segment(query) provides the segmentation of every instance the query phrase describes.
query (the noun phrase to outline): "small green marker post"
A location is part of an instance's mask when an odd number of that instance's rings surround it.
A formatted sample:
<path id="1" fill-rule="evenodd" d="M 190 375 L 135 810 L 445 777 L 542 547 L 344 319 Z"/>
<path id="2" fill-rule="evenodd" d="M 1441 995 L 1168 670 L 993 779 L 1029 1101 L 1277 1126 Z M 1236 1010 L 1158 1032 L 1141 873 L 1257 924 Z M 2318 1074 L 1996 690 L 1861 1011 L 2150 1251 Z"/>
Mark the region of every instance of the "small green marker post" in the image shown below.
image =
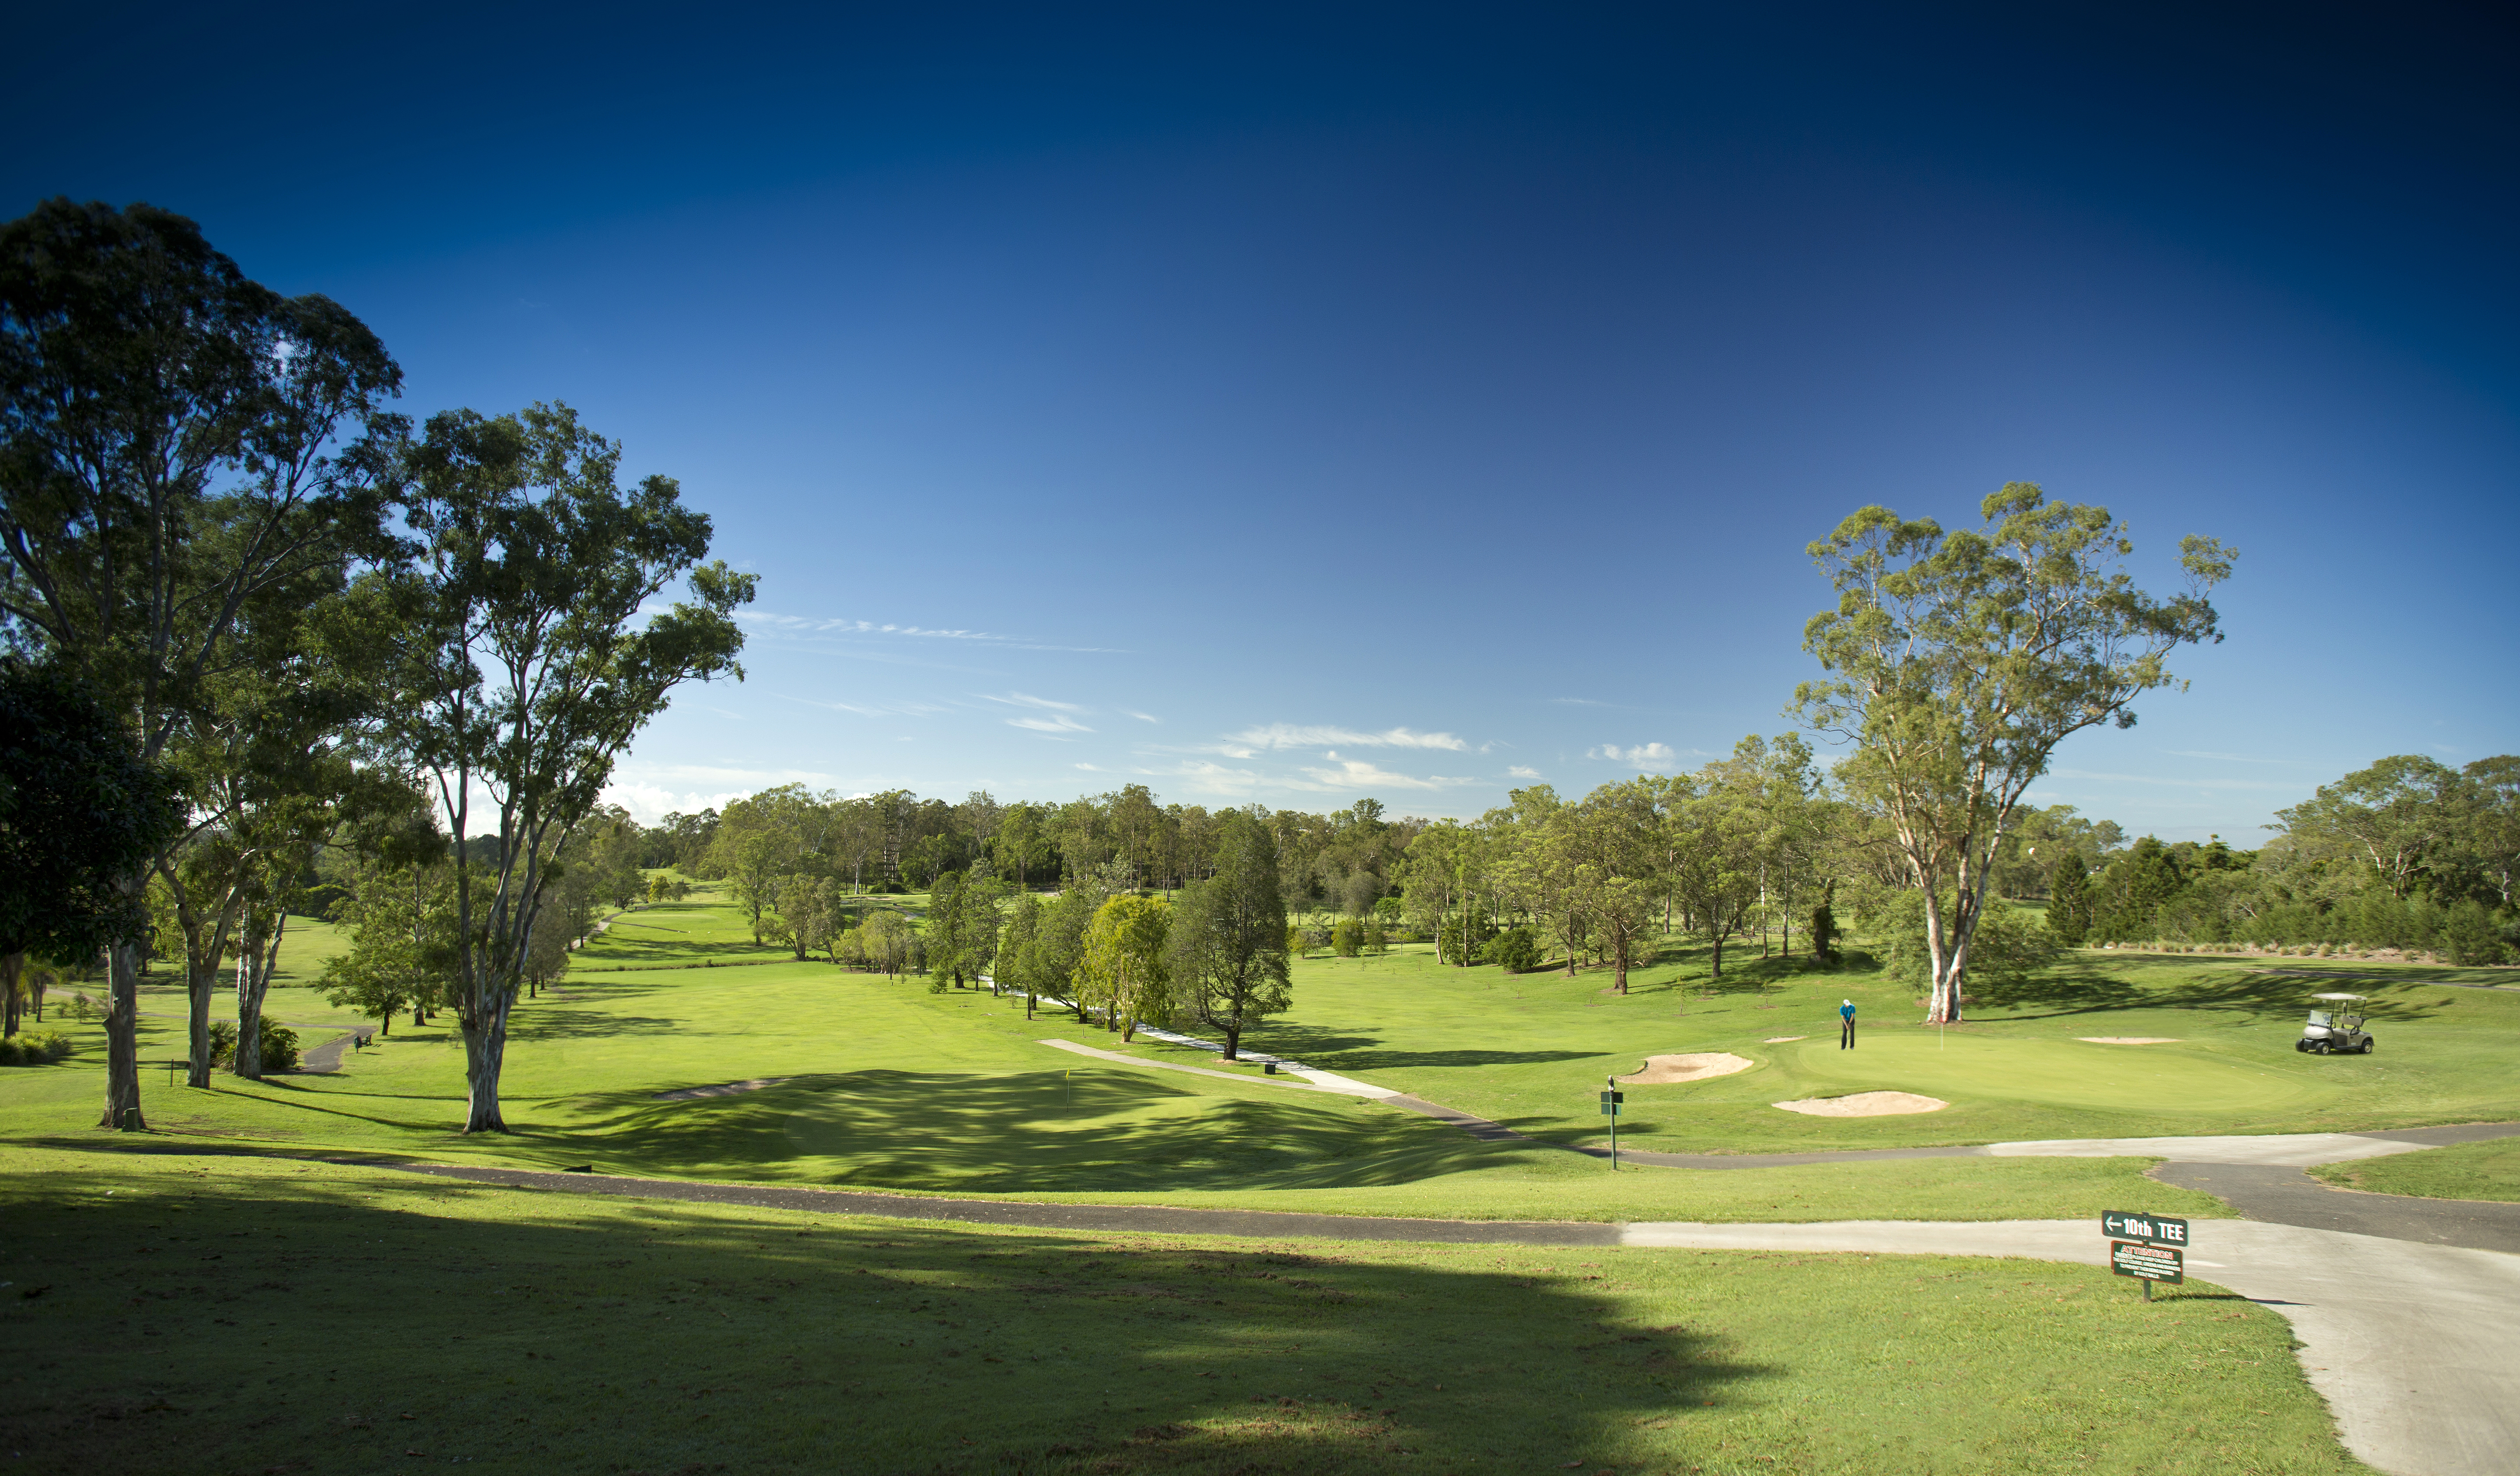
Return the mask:
<path id="1" fill-rule="evenodd" d="M 1600 1111 L 1610 1118 L 1610 1166 L 1613 1172 L 1618 1171 L 1617 1142 L 1617 1121 L 1625 1094 L 1616 1089 L 1614 1077 L 1605 1077 L 1605 1088 L 1600 1094 Z"/>

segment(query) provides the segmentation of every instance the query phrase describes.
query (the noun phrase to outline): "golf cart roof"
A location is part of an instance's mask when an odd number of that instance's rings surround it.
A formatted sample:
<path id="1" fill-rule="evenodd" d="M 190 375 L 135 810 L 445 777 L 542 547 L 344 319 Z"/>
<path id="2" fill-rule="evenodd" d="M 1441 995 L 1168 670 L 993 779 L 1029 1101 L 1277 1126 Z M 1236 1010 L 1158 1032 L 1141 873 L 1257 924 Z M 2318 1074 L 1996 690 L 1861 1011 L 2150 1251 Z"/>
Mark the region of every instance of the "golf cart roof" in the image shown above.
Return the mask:
<path id="1" fill-rule="evenodd" d="M 2310 997 L 2320 1000 L 2339 1001 L 2361 1001 L 2368 997 L 2358 994 L 2338 992 L 2317 993 Z"/>

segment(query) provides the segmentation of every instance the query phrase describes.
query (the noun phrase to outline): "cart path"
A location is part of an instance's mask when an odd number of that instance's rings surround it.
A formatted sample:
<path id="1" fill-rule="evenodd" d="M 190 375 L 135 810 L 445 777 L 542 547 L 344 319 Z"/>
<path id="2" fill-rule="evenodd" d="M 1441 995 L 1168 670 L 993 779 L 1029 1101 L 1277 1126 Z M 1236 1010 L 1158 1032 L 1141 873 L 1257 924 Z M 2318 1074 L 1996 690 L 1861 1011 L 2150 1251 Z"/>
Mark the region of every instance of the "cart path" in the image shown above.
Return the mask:
<path id="1" fill-rule="evenodd" d="M 2163 1160 L 2152 1176 L 2165 1182 L 2215 1194 L 2249 1220 L 2413 1242 L 2501 1252 L 2520 1252 L 2520 1205 L 2372 1194 L 2334 1188 L 2302 1172 L 2310 1167 L 2519 1134 L 2520 1122 L 2458 1125 L 2363 1132 L 2040 1140 L 1972 1145 L 1775 1154 L 1684 1154 L 1621 1151 L 1623 1163 L 1713 1171 L 1933 1158 L 1985 1157 L 2143 1157 Z M 1456 1108 L 1344 1079 L 1336 1085 L 1285 1082 L 1124 1055 L 1060 1039 L 1039 1042 L 1117 1064 L 1338 1094 L 1379 1093 L 1372 1099 L 1448 1124 L 1481 1141 L 1521 1143 L 1608 1160 L 1607 1147 L 1537 1138 Z"/>
<path id="2" fill-rule="evenodd" d="M 2298 1169 L 2274 1166 L 2165 1162 L 2151 1173 L 2160 1181 L 2219 1196 L 2253 1221 L 2425 1244 L 2520 1254 L 2520 1203 L 2440 1199 L 2362 1192 L 2330 1186 Z"/>
<path id="3" fill-rule="evenodd" d="M 2520 1255 L 2427 1245 L 2298 1225 L 2219 1220 L 2191 1222 L 2186 1264 L 2198 1276 L 2285 1315 L 2303 1346 L 2297 1353 L 2309 1380 L 2328 1402 L 2345 1444 L 2359 1458 L 2394 1476 L 2503 1476 L 2520 1467 L 2520 1401 L 2512 1400 L 2512 1369 L 2520 1364 L 2520 1329 L 2509 1314 L 2520 1302 Z M 1796 1225 L 1633 1224 L 1625 1227 L 1624 1245 L 1827 1252 L 1991 1255 L 2105 1265 L 2105 1240 L 2091 1221 L 1947 1224 L 1853 1222 Z"/>
<path id="4" fill-rule="evenodd" d="M 301 1051 L 300 1064 L 291 1071 L 272 1075 L 329 1074 L 340 1071 L 342 1055 L 353 1039 L 371 1039 L 375 1031 L 369 1027 L 343 1027 L 336 1023 L 279 1021 L 275 1022 L 297 1031 L 344 1031 L 342 1035 Z M 145 1018 L 191 1021 L 189 1012 L 144 1010 L 135 1012 Z M 92 1008 L 102 1008 L 103 1004 L 82 992 L 73 997 Z"/>
<path id="5" fill-rule="evenodd" d="M 2218 1220 L 2192 1222 L 2187 1264 L 2209 1281 L 2274 1310 L 2292 1323 L 2305 1372 L 2334 1411 L 2344 1443 L 2358 1457 L 2395 1476 L 2504 1476 L 2520 1465 L 2520 1402 L 2509 1398 L 2510 1368 L 2520 1365 L 2520 1327 L 2508 1314 L 2520 1301 L 2520 1256 L 2280 1223 Z M 2002 1256 L 2105 1266 L 2105 1239 L 2090 1221 L 1960 1222 L 1847 1222 L 1797 1224 L 1607 1223 L 1405 1220 L 1269 1212 L 970 1200 L 449 1166 L 392 1165 L 407 1172 L 519 1189 L 660 1198 L 701 1203 L 1056 1230 L 1610 1248 L 1689 1248 L 1868 1254 Z M 2243 1165 L 2248 1172 L 2299 1173 Z"/>
<path id="6" fill-rule="evenodd" d="M 341 1070 L 343 1054 L 355 1042 L 364 1042 L 373 1038 L 374 1032 L 371 1028 L 355 1028 L 301 1052 L 300 1062 L 294 1074 L 333 1074 Z M 337 1026 L 292 1026 L 299 1029 L 341 1029 Z"/>

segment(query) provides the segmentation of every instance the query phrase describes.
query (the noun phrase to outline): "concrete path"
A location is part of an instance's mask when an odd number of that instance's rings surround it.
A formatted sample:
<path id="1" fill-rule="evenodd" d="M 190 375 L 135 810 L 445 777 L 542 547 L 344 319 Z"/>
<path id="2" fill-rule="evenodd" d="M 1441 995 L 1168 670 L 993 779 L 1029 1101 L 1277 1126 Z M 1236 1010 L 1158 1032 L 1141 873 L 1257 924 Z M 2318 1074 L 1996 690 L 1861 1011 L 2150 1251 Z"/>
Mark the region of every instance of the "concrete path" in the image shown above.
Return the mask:
<path id="1" fill-rule="evenodd" d="M 2302 1226 L 2218 1220 L 2191 1222 L 2187 1265 L 2198 1276 L 2276 1311 L 2293 1324 L 2306 1373 L 2336 1414 L 2342 1439 L 2355 1455 L 2395 1476 L 2507 1476 L 2520 1466 L 2520 1254 L 2422 1245 Z M 1623 1227 L 1623 1246 L 2000 1256 L 2105 1265 L 2105 1241 L 2092 1222 L 2005 1222 L 1979 1223 L 1847 1222 L 1816 1224 L 1633 1224 Z"/>
<path id="2" fill-rule="evenodd" d="M 1315 1086 L 1364 1098 L 1388 1099 L 1402 1095 L 1395 1090 L 1300 1064 L 1279 1055 L 1246 1049 L 1238 1052 L 1239 1059 L 1265 1064 L 1270 1063 Z M 1175 1044 L 1224 1055 L 1225 1047 L 1220 1043 L 1141 1023 L 1134 1028 L 1137 1034 Z M 1092 1054 L 1103 1055 L 1135 1065 L 1204 1072 L 1203 1068 L 1191 1068 L 1119 1055 L 1054 1039 L 1040 1042 Z M 1073 1011 L 1073 1002 L 1046 994 L 1033 994 L 1035 1002 Z M 981 975 L 978 982 L 994 984 L 990 976 Z M 1295 1084 L 1275 1081 L 1272 1084 Z"/>
<path id="3" fill-rule="evenodd" d="M 1343 1094 L 1359 1094 L 1342 1087 L 1322 1085 L 1306 1082 L 1281 1081 L 1264 1076 L 1258 1078 L 1214 1069 L 1130 1056 L 1119 1052 L 1089 1046 L 1059 1038 L 1045 1038 L 1038 1042 L 1060 1050 L 1129 1066 L 1188 1074 L 1241 1083 L 1252 1083 L 1306 1091 L 1320 1090 Z"/>

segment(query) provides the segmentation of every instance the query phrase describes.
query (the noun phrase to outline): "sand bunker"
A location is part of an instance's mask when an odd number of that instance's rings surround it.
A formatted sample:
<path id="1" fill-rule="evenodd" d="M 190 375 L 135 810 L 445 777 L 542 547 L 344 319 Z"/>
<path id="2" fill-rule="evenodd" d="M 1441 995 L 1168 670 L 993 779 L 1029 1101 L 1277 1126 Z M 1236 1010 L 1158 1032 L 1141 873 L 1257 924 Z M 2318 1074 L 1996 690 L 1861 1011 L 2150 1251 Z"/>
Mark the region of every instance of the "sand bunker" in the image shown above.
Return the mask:
<path id="1" fill-rule="evenodd" d="M 1833 1117 L 1862 1117 L 1914 1114 L 1942 1110 L 1950 1104 L 1939 1099 L 1902 1091 L 1871 1091 L 1831 1098 L 1816 1098 L 1775 1103 L 1777 1108 L 1808 1115 Z"/>
<path id="2" fill-rule="evenodd" d="M 1740 1072 L 1754 1066 L 1753 1061 L 1729 1053 L 1691 1053 L 1648 1056 L 1642 1071 L 1617 1080 L 1630 1084 L 1667 1084 L 1688 1083 Z"/>
<path id="3" fill-rule="evenodd" d="M 655 1100 L 689 1100 L 730 1095 L 752 1091 L 783 1084 L 791 1078 L 753 1078 L 745 1081 L 708 1085 L 654 1094 Z"/>
<path id="4" fill-rule="evenodd" d="M 1810 1038 L 1807 1037 L 1791 1037 L 1769 1038 L 1762 1043 L 1785 1043 Z"/>
<path id="5" fill-rule="evenodd" d="M 2129 1044 L 2177 1043 L 2181 1038 L 2144 1038 L 2123 1037 L 2103 1037 L 2101 1038 L 2076 1038 L 2077 1039 L 2092 1043 Z"/>

